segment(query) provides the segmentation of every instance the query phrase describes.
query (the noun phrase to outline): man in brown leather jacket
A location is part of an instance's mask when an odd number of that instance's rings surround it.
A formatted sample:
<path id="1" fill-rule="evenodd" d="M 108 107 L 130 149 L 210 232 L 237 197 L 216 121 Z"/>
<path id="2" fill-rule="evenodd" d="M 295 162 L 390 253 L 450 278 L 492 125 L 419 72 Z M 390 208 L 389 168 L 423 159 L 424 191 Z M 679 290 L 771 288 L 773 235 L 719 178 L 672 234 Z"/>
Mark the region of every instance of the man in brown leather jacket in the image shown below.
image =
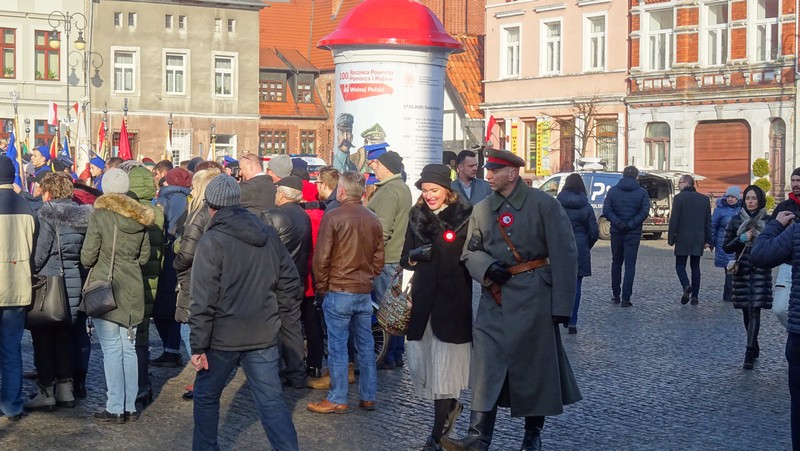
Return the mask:
<path id="1" fill-rule="evenodd" d="M 374 344 L 371 329 L 372 304 L 370 295 L 374 278 L 382 271 L 384 263 L 384 248 L 382 225 L 374 213 L 362 205 L 361 198 L 365 189 L 364 177 L 357 172 L 347 171 L 340 176 L 337 191 L 337 199 L 340 203 L 339 207 L 323 216 L 313 259 L 313 268 L 317 293 L 324 296 L 323 311 L 327 327 L 331 388 L 325 400 L 308 404 L 308 410 L 319 413 L 344 413 L 348 412 L 348 360 L 347 343 L 351 320 L 354 326 L 356 348 L 360 356 L 369 356 L 374 354 Z M 360 407 L 366 410 L 374 410 L 377 387 L 376 364 L 374 358 L 359 358 L 360 375 L 359 379 Z"/>

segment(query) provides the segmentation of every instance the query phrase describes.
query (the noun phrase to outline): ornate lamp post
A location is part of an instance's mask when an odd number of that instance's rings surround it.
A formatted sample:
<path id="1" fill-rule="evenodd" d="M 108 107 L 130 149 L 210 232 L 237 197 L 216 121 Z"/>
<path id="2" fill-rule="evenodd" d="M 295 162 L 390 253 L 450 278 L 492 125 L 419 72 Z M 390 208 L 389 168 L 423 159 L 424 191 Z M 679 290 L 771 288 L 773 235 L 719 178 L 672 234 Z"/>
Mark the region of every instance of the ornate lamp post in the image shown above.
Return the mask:
<path id="1" fill-rule="evenodd" d="M 73 28 L 78 32 L 78 36 L 74 43 L 75 48 L 80 51 L 84 50 L 86 46 L 86 41 L 84 40 L 83 33 L 87 25 L 87 18 L 81 13 L 73 13 L 57 11 L 52 11 L 48 17 L 48 23 L 53 29 L 49 38 L 49 43 L 50 48 L 57 50 L 61 48 L 61 40 L 59 36 L 59 28 L 63 29 L 66 40 L 66 45 L 65 54 L 69 56 L 69 49 L 70 35 Z M 66 123 L 68 132 L 71 118 L 69 100 L 70 88 L 69 77 L 67 77 L 67 82 L 66 86 L 67 94 L 67 106 Z"/>

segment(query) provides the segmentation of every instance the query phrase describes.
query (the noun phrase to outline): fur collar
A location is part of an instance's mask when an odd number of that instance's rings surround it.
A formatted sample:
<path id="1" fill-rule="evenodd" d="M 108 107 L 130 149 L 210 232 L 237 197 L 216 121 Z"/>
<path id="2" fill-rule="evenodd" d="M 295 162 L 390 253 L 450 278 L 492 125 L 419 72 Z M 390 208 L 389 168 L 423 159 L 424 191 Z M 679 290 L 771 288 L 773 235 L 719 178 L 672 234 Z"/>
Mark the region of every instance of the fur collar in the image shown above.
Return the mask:
<path id="1" fill-rule="evenodd" d="M 409 226 L 414 234 L 424 243 L 431 243 L 434 237 L 440 234 L 446 230 L 452 230 L 456 232 L 467 225 L 472 210 L 472 206 L 460 200 L 444 209 L 437 215 L 426 206 L 415 205 L 409 212 Z"/>
<path id="2" fill-rule="evenodd" d="M 79 231 L 85 231 L 88 226 L 88 218 L 95 209 L 90 205 L 78 205 L 70 201 L 50 201 L 43 204 L 38 213 L 40 219 L 54 225 L 63 226 L 68 226 Z"/>
<path id="3" fill-rule="evenodd" d="M 145 226 L 149 226 L 154 223 L 155 215 L 152 209 L 147 206 L 143 205 L 124 194 L 105 194 L 96 199 L 94 206 L 97 209 L 106 209 L 131 219 Z"/>

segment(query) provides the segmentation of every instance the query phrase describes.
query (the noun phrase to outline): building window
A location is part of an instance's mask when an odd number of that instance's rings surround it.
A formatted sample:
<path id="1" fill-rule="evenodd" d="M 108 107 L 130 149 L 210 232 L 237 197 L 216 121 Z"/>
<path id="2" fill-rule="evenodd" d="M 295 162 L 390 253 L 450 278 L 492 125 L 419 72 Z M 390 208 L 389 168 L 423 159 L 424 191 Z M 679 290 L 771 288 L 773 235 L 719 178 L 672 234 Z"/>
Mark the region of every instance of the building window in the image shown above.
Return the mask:
<path id="1" fill-rule="evenodd" d="M 220 161 L 226 155 L 231 157 L 236 158 L 237 152 L 236 139 L 236 135 L 221 135 L 217 134 L 215 141 L 215 156 L 216 161 Z"/>
<path id="2" fill-rule="evenodd" d="M 259 147 L 262 154 L 285 154 L 287 146 L 287 138 L 288 132 L 285 130 L 259 130 Z"/>
<path id="3" fill-rule="evenodd" d="M 128 142 L 132 155 L 137 155 L 138 153 L 137 145 L 138 141 L 137 136 L 138 136 L 138 132 L 134 130 L 128 129 Z M 112 145 L 111 143 L 112 155 L 114 156 L 118 155 L 119 151 L 120 143 L 120 137 L 121 135 L 119 131 L 115 131 L 112 135 Z"/>
<path id="4" fill-rule="evenodd" d="M 655 122 L 647 125 L 645 135 L 645 164 L 648 169 L 665 170 L 669 170 L 669 162 L 670 128 L 668 124 L 664 122 Z"/>
<path id="5" fill-rule="evenodd" d="M 584 47 L 588 54 L 585 58 L 585 66 L 587 70 L 601 70 L 605 69 L 606 42 L 606 20 L 605 15 L 587 18 L 587 28 L 586 32 L 587 40 Z"/>
<path id="6" fill-rule="evenodd" d="M 5 139 L 10 139 L 10 133 L 14 131 L 14 123 L 13 119 L 9 118 L 0 118 L 0 140 Z"/>
<path id="7" fill-rule="evenodd" d="M 217 33 L 221 33 L 222 29 L 222 19 L 218 18 L 215 18 L 214 27 L 214 32 Z"/>
<path id="8" fill-rule="evenodd" d="M 122 19 L 122 13 L 120 12 L 114 12 L 113 15 L 114 26 L 117 27 L 121 27 Z"/>
<path id="9" fill-rule="evenodd" d="M 327 107 L 331 107 L 332 97 L 332 87 L 331 83 L 327 83 L 326 86 L 326 105 Z"/>
<path id="10" fill-rule="evenodd" d="M 165 29 L 168 30 L 172 30 L 173 28 L 173 15 L 165 15 Z"/>
<path id="11" fill-rule="evenodd" d="M 233 81 L 234 59 L 231 57 L 215 57 L 215 80 L 214 84 L 215 94 L 218 96 L 233 97 Z"/>
<path id="12" fill-rule="evenodd" d="M 561 70 L 561 22 L 545 23 L 543 28 L 544 36 L 543 42 L 544 48 L 542 53 L 545 57 L 543 71 L 544 74 L 558 74 Z"/>
<path id="13" fill-rule="evenodd" d="M 673 19 L 673 10 L 661 10 L 649 12 L 648 29 L 648 35 L 646 39 L 648 54 L 648 64 L 647 69 L 652 70 L 666 70 L 670 69 L 672 62 L 672 49 Z"/>
<path id="14" fill-rule="evenodd" d="M 618 123 L 616 119 L 596 119 L 596 133 L 597 157 L 606 163 L 606 170 L 613 171 L 617 171 L 618 139 Z"/>
<path id="15" fill-rule="evenodd" d="M 167 53 L 165 57 L 165 69 L 166 93 L 171 94 L 185 94 L 186 57 L 186 54 Z"/>
<path id="16" fill-rule="evenodd" d="M 15 35 L 16 29 L 0 28 L 0 63 L 2 63 L 2 73 L 0 73 L 0 78 L 16 78 L 16 57 L 15 53 L 16 42 Z"/>
<path id="17" fill-rule="evenodd" d="M 178 29 L 184 31 L 187 29 L 187 16 L 183 15 L 179 15 L 178 18 Z"/>
<path id="18" fill-rule="evenodd" d="M 285 75 L 265 72 L 260 72 L 260 101 L 265 102 L 285 102 Z"/>
<path id="19" fill-rule="evenodd" d="M 34 134 L 35 146 L 31 147 L 37 147 L 50 144 L 57 131 L 57 127 L 48 125 L 46 120 L 34 120 Z"/>
<path id="20" fill-rule="evenodd" d="M 756 60 L 760 62 L 763 61 L 769 61 L 777 59 L 780 54 L 780 35 L 779 16 L 780 4 L 779 0 L 758 0 L 756 4 L 756 19 L 755 23 L 756 33 Z"/>
<path id="21" fill-rule="evenodd" d="M 49 39 L 51 32 L 47 31 L 37 31 L 35 33 L 35 78 L 38 80 L 60 80 L 60 50 L 56 49 L 52 49 L 49 45 Z M 60 40 L 60 33 L 58 33 L 59 38 Z"/>
<path id="22" fill-rule="evenodd" d="M 128 26 L 131 27 L 136 27 L 137 17 L 137 13 L 133 12 L 129 13 L 128 14 Z"/>
<path id="23" fill-rule="evenodd" d="M 316 154 L 316 138 L 315 131 L 311 130 L 307 130 L 305 131 L 301 131 L 300 138 L 300 142 L 301 150 L 303 154 Z"/>
<path id="24" fill-rule="evenodd" d="M 235 19 L 228 19 L 227 24 L 227 28 L 229 33 L 234 33 L 235 31 L 235 26 L 236 22 Z"/>
<path id="25" fill-rule="evenodd" d="M 712 66 L 724 65 L 727 61 L 728 57 L 728 3 L 708 5 L 707 10 L 706 25 L 707 29 L 706 36 L 706 59 L 707 65 Z"/>
<path id="26" fill-rule="evenodd" d="M 312 74 L 299 74 L 297 77 L 297 97 L 296 99 L 297 103 L 313 103 L 313 88 L 314 78 Z"/>
<path id="27" fill-rule="evenodd" d="M 114 91 L 121 93 L 130 93 L 134 91 L 135 56 L 134 52 L 124 51 L 114 51 Z"/>
<path id="28" fill-rule="evenodd" d="M 508 27 L 503 30 L 504 48 L 505 61 L 503 65 L 504 68 L 503 77 L 518 77 L 520 73 L 520 27 Z"/>

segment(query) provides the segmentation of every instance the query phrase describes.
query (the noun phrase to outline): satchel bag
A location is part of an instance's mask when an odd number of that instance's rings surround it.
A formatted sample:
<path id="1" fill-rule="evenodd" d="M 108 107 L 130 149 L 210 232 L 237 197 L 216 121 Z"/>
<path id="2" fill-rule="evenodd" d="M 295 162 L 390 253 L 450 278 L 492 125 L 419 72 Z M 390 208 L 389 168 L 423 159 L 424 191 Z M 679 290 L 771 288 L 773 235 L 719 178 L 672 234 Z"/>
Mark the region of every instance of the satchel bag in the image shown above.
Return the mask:
<path id="1" fill-rule="evenodd" d="M 398 268 L 398 270 L 393 277 L 390 286 L 385 293 L 376 315 L 379 324 L 387 333 L 397 336 L 402 336 L 407 333 L 411 314 L 412 302 L 410 291 L 413 278 L 409 282 L 403 290 L 402 285 L 402 278 L 403 272 L 402 268 Z"/>
<path id="2" fill-rule="evenodd" d="M 83 302 L 85 311 L 87 316 L 96 318 L 104 315 L 116 309 L 117 305 L 115 300 L 112 286 L 117 234 L 117 228 L 115 224 L 112 245 L 111 262 L 108 276 L 106 280 L 97 280 L 90 283 L 92 269 L 83 288 Z"/>
<path id="3" fill-rule="evenodd" d="M 747 248 L 749 244 L 744 246 L 745 247 L 736 259 L 728 262 L 726 266 L 726 274 L 731 275 L 736 275 L 738 272 L 740 264 L 739 261 Z"/>
<path id="4" fill-rule="evenodd" d="M 70 318 L 70 311 L 64 276 L 64 269 L 59 230 L 56 225 L 56 233 L 60 267 L 59 275 L 49 276 L 33 276 L 33 299 L 26 315 L 26 328 L 49 324 L 67 322 Z"/>

